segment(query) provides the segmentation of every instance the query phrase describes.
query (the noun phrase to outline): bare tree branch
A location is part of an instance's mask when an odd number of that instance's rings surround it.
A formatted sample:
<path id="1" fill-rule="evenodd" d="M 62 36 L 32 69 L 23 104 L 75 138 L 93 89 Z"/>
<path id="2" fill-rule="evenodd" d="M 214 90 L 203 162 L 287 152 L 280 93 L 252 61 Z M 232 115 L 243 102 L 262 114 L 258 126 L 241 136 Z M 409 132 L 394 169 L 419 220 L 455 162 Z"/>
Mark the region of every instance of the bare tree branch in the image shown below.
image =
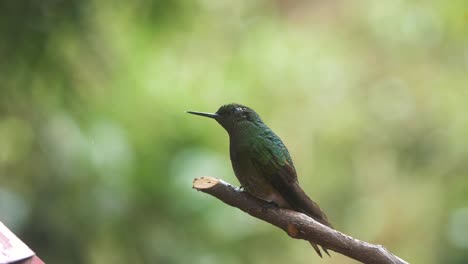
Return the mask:
<path id="1" fill-rule="evenodd" d="M 358 240 L 328 227 L 301 213 L 286 209 L 268 206 L 268 203 L 254 197 L 234 186 L 219 179 L 210 177 L 203 177 L 194 179 L 193 188 L 213 196 L 231 206 L 236 207 L 252 216 L 267 222 L 283 230 L 290 236 L 297 239 L 303 239 L 315 243 L 359 261 L 363 263 L 374 264 L 408 264 L 408 263 L 390 252 L 382 246 L 372 244 Z"/>

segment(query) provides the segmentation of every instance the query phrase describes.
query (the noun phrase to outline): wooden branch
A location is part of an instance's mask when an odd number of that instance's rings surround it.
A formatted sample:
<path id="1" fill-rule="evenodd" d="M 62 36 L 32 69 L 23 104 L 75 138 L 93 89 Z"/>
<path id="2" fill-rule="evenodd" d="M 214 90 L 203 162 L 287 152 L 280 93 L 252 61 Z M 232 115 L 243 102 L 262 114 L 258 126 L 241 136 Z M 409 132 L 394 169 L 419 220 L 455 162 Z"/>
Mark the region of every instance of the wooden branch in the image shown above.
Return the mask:
<path id="1" fill-rule="evenodd" d="M 193 188 L 213 196 L 231 206 L 236 207 L 252 216 L 267 222 L 285 231 L 290 237 L 310 241 L 364 263 L 373 264 L 407 264 L 409 263 L 393 254 L 381 245 L 376 245 L 358 240 L 328 227 L 301 213 L 283 208 L 273 207 L 266 202 L 256 198 L 236 187 L 219 179 L 211 177 L 203 177 L 194 179 L 193 184 Z"/>

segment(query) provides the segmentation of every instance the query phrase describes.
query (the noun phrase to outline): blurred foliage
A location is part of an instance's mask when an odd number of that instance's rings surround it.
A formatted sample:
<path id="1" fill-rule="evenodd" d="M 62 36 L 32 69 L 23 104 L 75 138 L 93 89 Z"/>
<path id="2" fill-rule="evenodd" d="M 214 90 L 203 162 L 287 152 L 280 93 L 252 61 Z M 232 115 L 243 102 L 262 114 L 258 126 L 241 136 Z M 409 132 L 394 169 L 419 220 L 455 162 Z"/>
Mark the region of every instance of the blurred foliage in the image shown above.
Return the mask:
<path id="1" fill-rule="evenodd" d="M 463 0 L 445 1 L 224 1 L 120 1 L 7 0 L 0 3 L 0 219 L 17 233 L 48 263 L 319 263 L 318 258 L 307 243 L 291 239 L 282 232 L 191 188 L 192 178 L 209 174 L 237 183 L 229 166 L 227 135 L 215 122 L 184 114 L 184 110 L 215 111 L 222 104 L 236 102 L 252 106 L 284 140 L 294 158 L 302 185 L 327 213 L 336 228 L 359 238 L 383 245 L 412 263 L 468 263 L 468 117 L 466 113 L 468 98 L 468 2 Z M 354 263 L 347 258 L 334 254 L 320 263 Z"/>

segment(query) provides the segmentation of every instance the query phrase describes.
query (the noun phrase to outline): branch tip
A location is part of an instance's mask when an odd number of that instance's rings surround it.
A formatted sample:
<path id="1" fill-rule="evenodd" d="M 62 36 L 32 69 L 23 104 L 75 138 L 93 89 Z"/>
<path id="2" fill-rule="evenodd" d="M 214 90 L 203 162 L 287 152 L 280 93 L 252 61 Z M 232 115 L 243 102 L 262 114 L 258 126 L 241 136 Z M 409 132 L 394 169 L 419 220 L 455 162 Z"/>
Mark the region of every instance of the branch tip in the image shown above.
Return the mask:
<path id="1" fill-rule="evenodd" d="M 197 189 L 198 190 L 202 190 L 211 188 L 219 183 L 219 179 L 212 177 L 206 176 L 208 177 L 205 177 L 195 178 L 193 182 L 193 188 Z"/>

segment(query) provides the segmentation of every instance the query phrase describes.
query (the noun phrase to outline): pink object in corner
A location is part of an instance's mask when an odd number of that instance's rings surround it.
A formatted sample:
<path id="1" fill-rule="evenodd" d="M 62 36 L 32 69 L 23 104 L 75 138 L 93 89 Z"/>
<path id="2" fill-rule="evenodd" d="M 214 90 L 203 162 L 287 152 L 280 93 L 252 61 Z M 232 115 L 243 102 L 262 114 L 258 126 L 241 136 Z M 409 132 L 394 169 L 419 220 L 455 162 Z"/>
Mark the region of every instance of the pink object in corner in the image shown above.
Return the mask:
<path id="1" fill-rule="evenodd" d="M 44 264 L 35 254 L 31 249 L 12 233 L 4 224 L 0 222 L 0 264 L 8 264 L 12 263 L 19 264 Z"/>

